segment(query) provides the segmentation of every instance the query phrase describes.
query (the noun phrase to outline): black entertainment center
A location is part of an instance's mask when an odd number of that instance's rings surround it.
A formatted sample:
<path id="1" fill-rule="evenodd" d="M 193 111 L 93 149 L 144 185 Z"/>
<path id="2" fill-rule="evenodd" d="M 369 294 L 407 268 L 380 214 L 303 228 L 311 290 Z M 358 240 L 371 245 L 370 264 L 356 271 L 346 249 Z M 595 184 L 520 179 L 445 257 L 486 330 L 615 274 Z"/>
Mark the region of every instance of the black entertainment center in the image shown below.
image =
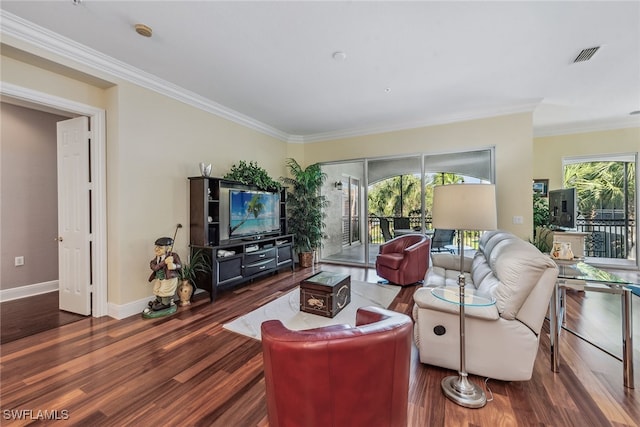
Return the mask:
<path id="1" fill-rule="evenodd" d="M 196 286 L 209 292 L 211 302 L 215 300 L 218 290 L 234 287 L 262 276 L 274 273 L 285 267 L 294 269 L 292 249 L 293 245 L 293 236 L 287 233 L 287 226 L 285 205 L 286 199 L 286 191 L 275 192 L 263 191 L 255 187 L 224 179 L 208 177 L 190 177 L 190 247 L 192 253 L 198 250 L 202 250 L 211 262 L 211 274 L 199 275 Z"/>

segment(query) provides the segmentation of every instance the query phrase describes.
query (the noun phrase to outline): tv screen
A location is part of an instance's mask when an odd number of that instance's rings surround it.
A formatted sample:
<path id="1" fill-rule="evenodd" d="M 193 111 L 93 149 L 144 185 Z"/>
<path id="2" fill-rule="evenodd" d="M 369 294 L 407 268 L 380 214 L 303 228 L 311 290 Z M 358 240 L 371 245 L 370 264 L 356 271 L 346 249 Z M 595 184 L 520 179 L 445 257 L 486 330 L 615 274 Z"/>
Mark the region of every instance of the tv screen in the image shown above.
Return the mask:
<path id="1" fill-rule="evenodd" d="M 250 236 L 256 236 L 280 231 L 280 197 L 278 193 L 274 193 L 246 190 L 229 190 L 229 208 L 230 212 L 229 221 L 229 238 L 234 238 Z"/>
<path id="2" fill-rule="evenodd" d="M 577 203 L 575 188 L 570 188 L 568 189 L 552 190 L 548 192 L 549 200 L 549 221 L 551 226 L 561 229 L 576 229 Z"/>

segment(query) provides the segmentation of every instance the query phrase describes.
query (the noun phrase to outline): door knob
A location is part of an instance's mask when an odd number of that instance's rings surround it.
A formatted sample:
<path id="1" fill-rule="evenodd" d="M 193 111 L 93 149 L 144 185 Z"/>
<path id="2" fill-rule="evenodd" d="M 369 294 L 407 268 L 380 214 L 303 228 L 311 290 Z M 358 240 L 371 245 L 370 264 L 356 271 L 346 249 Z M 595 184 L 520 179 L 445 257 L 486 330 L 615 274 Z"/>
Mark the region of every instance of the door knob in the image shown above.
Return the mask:
<path id="1" fill-rule="evenodd" d="M 57 241 L 62 242 L 63 241 L 63 237 L 59 236 L 59 237 L 54 238 L 54 241 Z"/>

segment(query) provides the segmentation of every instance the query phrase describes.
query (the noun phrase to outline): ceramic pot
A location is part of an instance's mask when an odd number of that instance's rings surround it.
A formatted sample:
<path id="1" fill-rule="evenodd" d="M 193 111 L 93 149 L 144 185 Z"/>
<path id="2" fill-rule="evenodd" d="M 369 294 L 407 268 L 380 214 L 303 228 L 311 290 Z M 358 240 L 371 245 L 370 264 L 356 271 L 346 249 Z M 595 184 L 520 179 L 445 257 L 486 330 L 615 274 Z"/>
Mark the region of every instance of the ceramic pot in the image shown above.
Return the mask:
<path id="1" fill-rule="evenodd" d="M 180 284 L 177 289 L 177 294 L 180 300 L 180 305 L 182 306 L 191 305 L 191 297 L 193 293 L 193 286 L 189 280 L 183 280 Z"/>

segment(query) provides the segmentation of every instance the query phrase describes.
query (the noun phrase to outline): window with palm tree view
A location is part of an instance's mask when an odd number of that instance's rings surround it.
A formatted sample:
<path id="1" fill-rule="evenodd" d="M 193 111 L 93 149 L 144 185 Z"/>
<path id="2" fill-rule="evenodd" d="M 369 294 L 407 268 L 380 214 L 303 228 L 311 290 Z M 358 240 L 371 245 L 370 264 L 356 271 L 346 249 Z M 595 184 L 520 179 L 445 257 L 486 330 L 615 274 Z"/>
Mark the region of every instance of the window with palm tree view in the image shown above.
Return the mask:
<path id="1" fill-rule="evenodd" d="M 585 242 L 585 256 L 620 259 L 630 259 L 634 257 L 636 241 L 636 162 L 631 158 L 626 161 L 566 161 L 564 165 L 563 184 L 564 188 L 576 188 L 578 213 L 576 226 L 578 230 L 589 233 Z"/>

